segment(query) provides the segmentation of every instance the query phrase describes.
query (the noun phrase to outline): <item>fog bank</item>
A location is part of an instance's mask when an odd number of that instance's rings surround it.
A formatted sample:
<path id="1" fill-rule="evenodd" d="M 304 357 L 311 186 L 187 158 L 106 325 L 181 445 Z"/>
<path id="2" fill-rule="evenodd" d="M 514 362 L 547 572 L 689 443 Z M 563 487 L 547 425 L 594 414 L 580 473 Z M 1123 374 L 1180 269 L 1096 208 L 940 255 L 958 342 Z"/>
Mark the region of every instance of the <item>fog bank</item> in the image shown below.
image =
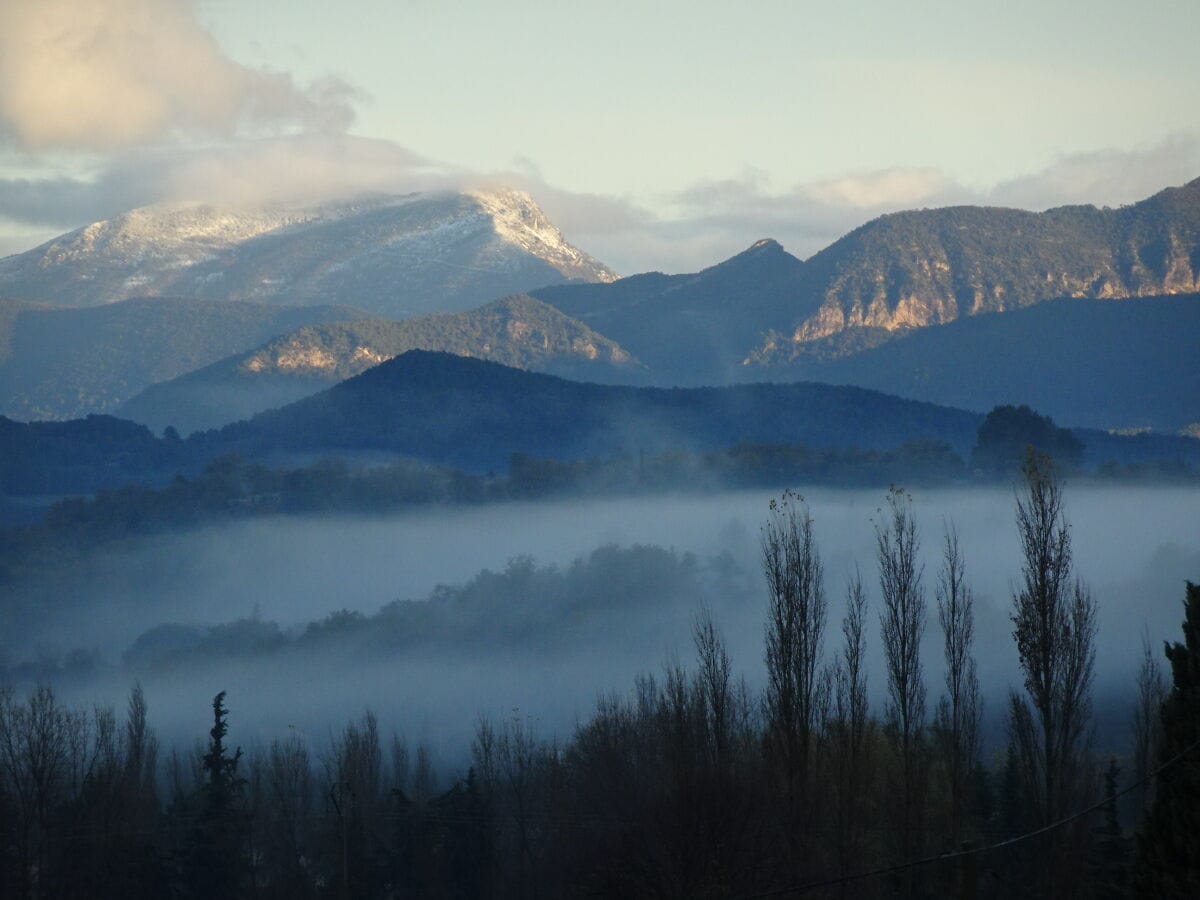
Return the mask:
<path id="1" fill-rule="evenodd" d="M 121 704 L 135 676 L 143 679 L 154 723 L 170 741 L 202 735 L 212 694 L 227 689 L 234 738 L 247 745 L 299 730 L 318 742 L 366 707 L 378 712 L 382 724 L 428 742 L 444 756 L 465 752 L 477 715 L 532 717 L 542 734 L 566 733 L 602 693 L 628 690 L 638 672 L 657 672 L 671 653 L 690 663 L 690 626 L 701 603 L 712 608 L 727 637 L 734 666 L 755 688 L 762 680 L 762 637 L 766 598 L 758 563 L 758 536 L 771 495 L 763 491 L 705 496 L 522 503 L 416 512 L 386 517 L 258 520 L 135 541 L 97 553 L 74 570 L 44 574 L 6 587 L 0 653 L 9 665 L 86 650 L 100 657 L 100 666 L 57 678 L 63 695 L 72 701 Z M 546 620 L 528 639 L 490 634 L 486 618 L 459 625 L 462 642 L 384 652 L 330 642 L 307 650 L 196 661 L 149 673 L 124 666 L 122 656 L 142 633 L 168 622 L 200 627 L 249 618 L 276 623 L 289 639 L 337 609 L 373 614 L 393 600 L 424 600 L 440 585 L 463 585 L 484 569 L 500 572 L 519 555 L 562 570 L 604 545 L 655 545 L 696 560 L 679 590 L 661 585 L 662 573 L 598 573 L 628 597 L 590 597 L 587 608 L 541 611 Z M 1168 488 L 1071 487 L 1065 491 L 1078 573 L 1099 601 L 1097 706 L 1104 736 L 1120 743 L 1145 628 L 1154 644 L 1178 637 L 1184 578 L 1200 580 L 1200 541 L 1196 540 L 1200 494 Z M 930 612 L 923 655 L 931 709 L 940 693 L 941 648 L 933 596 L 944 521 L 957 527 L 976 601 L 977 652 L 990 726 L 1000 723 L 1004 695 L 1020 684 L 1009 618 L 1012 585 L 1021 576 L 1012 491 L 1001 488 L 914 491 Z M 878 602 L 873 523 L 884 500 L 883 492 L 819 489 L 806 492 L 825 566 L 830 612 L 826 651 L 836 647 L 846 580 L 858 565 L 871 598 L 869 677 L 873 704 L 882 703 L 883 668 L 878 639 Z"/>

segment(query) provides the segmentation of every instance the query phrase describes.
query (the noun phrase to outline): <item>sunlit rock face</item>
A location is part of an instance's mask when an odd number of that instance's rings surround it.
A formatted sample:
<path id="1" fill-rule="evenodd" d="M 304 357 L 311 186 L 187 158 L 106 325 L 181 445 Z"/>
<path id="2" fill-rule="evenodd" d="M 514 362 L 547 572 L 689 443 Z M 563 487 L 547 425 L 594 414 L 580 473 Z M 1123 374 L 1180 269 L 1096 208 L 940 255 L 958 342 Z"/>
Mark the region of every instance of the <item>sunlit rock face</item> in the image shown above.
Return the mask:
<path id="1" fill-rule="evenodd" d="M 272 206 L 241 210 L 200 204 L 155 205 L 92 224 L 0 262 L 0 295 L 67 306 L 92 306 L 128 298 L 170 295 L 225 300 L 249 300 L 290 306 L 342 302 L 388 317 L 466 309 L 502 296 L 550 284 L 578 281 L 610 281 L 616 277 L 608 268 L 570 244 L 526 193 L 508 190 L 380 196 L 313 206 Z"/>
<path id="2" fill-rule="evenodd" d="M 1117 209 L 1088 206 L 1064 207 L 1037 213 L 1006 209 L 970 207 L 909 211 L 881 217 L 857 229 L 805 262 L 796 315 L 791 324 L 769 334 L 751 356 L 757 362 L 784 362 L 806 352 L 806 345 L 854 328 L 877 328 L 891 332 L 942 324 L 962 316 L 1009 311 L 1060 297 L 1119 298 L 1200 292 L 1200 179 L 1181 187 L 1168 189 L 1139 203 Z"/>
<path id="3" fill-rule="evenodd" d="M 373 317 L 296 328 L 249 351 L 149 387 L 120 406 L 120 415 L 159 429 L 172 424 L 185 433 L 219 426 L 313 394 L 412 349 L 435 350 L 500 362 L 513 367 L 599 382 L 636 383 L 647 377 L 646 367 L 623 347 L 584 324 L 527 295 L 512 295 L 469 311 L 418 316 L 397 322 Z"/>

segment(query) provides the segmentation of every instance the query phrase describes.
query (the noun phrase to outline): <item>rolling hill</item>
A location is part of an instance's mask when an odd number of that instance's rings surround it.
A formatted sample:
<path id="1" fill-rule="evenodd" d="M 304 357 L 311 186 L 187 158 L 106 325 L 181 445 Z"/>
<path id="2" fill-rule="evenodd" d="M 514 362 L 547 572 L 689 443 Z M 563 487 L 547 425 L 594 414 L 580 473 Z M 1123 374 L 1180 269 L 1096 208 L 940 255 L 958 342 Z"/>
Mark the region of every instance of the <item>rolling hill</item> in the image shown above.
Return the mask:
<path id="1" fill-rule="evenodd" d="M 156 437 L 144 426 L 107 416 L 53 423 L 19 423 L 0 417 L 0 493 L 14 495 L 84 493 L 129 483 L 165 483 L 176 473 L 195 474 L 216 459 L 237 456 L 247 462 L 293 465 L 334 458 L 374 462 L 407 458 L 479 473 L 506 471 L 515 455 L 571 462 L 599 458 L 637 459 L 742 447 L 803 446 L 818 450 L 888 451 L 906 444 L 945 456 L 946 448 L 966 459 L 983 415 L 901 398 L 859 388 L 812 383 L 739 385 L 719 388 L 666 389 L 581 383 L 445 353 L 412 350 L 315 395 L 218 430 L 198 433 L 187 439 Z M 1200 439 L 1145 434 L 1124 436 L 1075 428 L 1087 465 L 1167 462 L 1167 472 L 1200 466 Z"/>
<path id="2" fill-rule="evenodd" d="M 117 414 L 159 429 L 172 424 L 183 433 L 213 428 L 298 400 L 412 349 L 434 350 L 487 359 L 509 366 L 583 380 L 612 383 L 631 383 L 645 378 L 645 367 L 617 344 L 543 302 L 518 294 L 467 312 L 435 314 L 396 322 L 374 318 L 301 327 L 250 351 L 234 355 L 199 370 L 149 387 L 121 407 Z"/>
<path id="3" fill-rule="evenodd" d="M 861 386 L 924 401 L 982 411 L 1007 403 L 1027 404 L 1066 424 L 1097 429 L 1150 429 L 1169 432 L 1200 425 L 1200 371 L 1195 352 L 1200 343 L 1200 293 L 1123 301 L 1064 299 L 1011 312 L 964 317 L 942 326 L 914 330 L 902 338 L 833 359 L 797 358 L 790 366 L 754 367 L 761 374 Z"/>
<path id="4" fill-rule="evenodd" d="M 83 309 L 54 308 L 0 299 L 0 414 L 17 419 L 66 419 L 112 410 L 150 385 L 205 366 L 232 353 L 248 350 L 279 334 L 304 325 L 357 317 L 363 314 L 351 308 L 319 306 L 292 309 L 253 303 L 157 298 L 143 298 Z"/>
<path id="5" fill-rule="evenodd" d="M 857 388 L 805 383 L 744 385 L 718 388 L 669 389 L 581 383 L 454 355 L 415 350 L 370 369 L 319 394 L 190 440 L 210 453 L 235 452 L 248 457 L 295 454 L 394 453 L 479 471 L 504 469 L 513 453 L 567 459 L 616 454 L 727 447 L 740 442 L 885 449 L 913 440 L 942 440 L 963 452 L 971 446 L 980 417 L 975 414 L 897 398 Z"/>

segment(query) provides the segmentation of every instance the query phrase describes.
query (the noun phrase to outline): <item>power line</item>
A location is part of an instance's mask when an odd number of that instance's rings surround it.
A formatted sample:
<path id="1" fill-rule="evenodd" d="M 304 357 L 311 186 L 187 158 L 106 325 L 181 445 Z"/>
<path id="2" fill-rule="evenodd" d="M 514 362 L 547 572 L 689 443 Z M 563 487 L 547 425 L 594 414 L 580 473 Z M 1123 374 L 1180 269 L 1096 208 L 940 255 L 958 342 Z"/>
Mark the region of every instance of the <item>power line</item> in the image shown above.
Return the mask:
<path id="1" fill-rule="evenodd" d="M 1055 830 L 1081 818 L 1128 794 L 1175 765 L 1200 745 L 1200 739 L 1185 748 L 1173 757 L 1145 776 L 1122 790 L 1104 797 L 1097 802 L 1062 819 L 1037 829 L 993 844 L 935 855 L 853 874 L 750 894 L 739 895 L 735 900 L 754 900 L 803 893 L 825 887 L 829 887 L 903 871 L 936 862 L 946 862 L 977 855 L 1012 846 Z"/>

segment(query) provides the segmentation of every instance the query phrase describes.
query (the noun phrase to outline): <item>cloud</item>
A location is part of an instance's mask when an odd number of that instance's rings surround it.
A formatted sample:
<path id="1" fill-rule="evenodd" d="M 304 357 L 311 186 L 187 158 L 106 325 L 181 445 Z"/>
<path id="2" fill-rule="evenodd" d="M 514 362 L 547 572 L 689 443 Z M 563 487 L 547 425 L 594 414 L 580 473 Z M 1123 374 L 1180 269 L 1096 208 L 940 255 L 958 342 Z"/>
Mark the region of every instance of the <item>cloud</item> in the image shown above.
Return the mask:
<path id="1" fill-rule="evenodd" d="M 1063 156 L 1039 172 L 1018 177 L 999 184 L 987 195 L 990 203 L 1039 210 L 1067 204 L 1090 204 L 1116 206 L 1136 202 L 1168 186 L 1181 184 L 1200 176 L 1200 139 L 1191 134 L 1176 134 L 1157 144 L 1130 150 L 1109 149 Z"/>
<path id="2" fill-rule="evenodd" d="M 1169 186 L 1181 184 L 1200 176 L 1200 137 L 1183 133 L 1152 145 L 1129 149 L 1108 149 L 1062 156 L 1040 170 L 984 188 L 969 187 L 937 168 L 896 168 L 854 173 L 797 184 L 782 190 L 774 190 L 766 173 L 750 168 L 737 177 L 700 182 L 665 198 L 666 213 L 637 220 L 619 235 L 588 235 L 585 222 L 578 233 L 570 232 L 587 248 L 614 266 L 633 263 L 625 272 L 659 267 L 668 271 L 690 271 L 731 256 L 761 237 L 774 237 L 794 254 L 806 259 L 847 232 L 880 215 L 906 209 L 964 204 L 1012 206 L 1039 211 L 1066 204 L 1121 205 L 1136 202 Z"/>
<path id="3" fill-rule="evenodd" d="M 170 147 L 132 150 L 115 158 L 91 178 L 0 179 L 0 208 L 7 219 L 27 225 L 72 228 L 153 203 L 199 201 L 228 206 L 252 206 L 273 202 L 310 203 L 373 192 L 399 193 L 453 187 L 465 181 L 466 176 L 390 142 L 340 135 L 304 135 L 288 137 L 239 141 L 200 148 Z"/>
<path id="4" fill-rule="evenodd" d="M 867 220 L 887 212 L 922 206 L 939 206 L 975 200 L 973 194 L 936 169 L 892 168 L 878 171 L 846 174 L 835 178 L 802 183 L 783 191 L 772 191 L 766 174 L 751 169 L 739 178 L 699 183 L 671 197 L 680 226 L 690 223 L 692 229 L 723 230 L 739 234 L 745 243 L 747 238 L 771 236 L 807 255 Z"/>
<path id="5" fill-rule="evenodd" d="M 301 89 L 288 74 L 248 68 L 228 58 L 198 20 L 189 0 L 6 0 L 0 7 L 0 132 L 20 148 L 33 151 L 56 149 L 110 151 L 185 135 L 227 137 L 250 130 L 289 128 L 319 132 L 342 131 L 352 122 L 354 89 L 332 78 Z"/>
<path id="6" fill-rule="evenodd" d="M 141 148 L 116 155 L 92 178 L 0 179 L 0 208 L 8 219 L 29 226 L 71 228 L 153 202 L 196 200 L 227 205 L 319 201 L 368 193 L 511 186 L 527 190 L 571 241 L 623 274 L 647 271 L 690 272 L 721 261 L 764 237 L 773 237 L 804 259 L 878 215 L 905 209 L 963 204 L 1005 205 L 1036 209 L 1081 202 L 1115 205 L 1134 201 L 1200 174 L 1200 140 L 1182 135 L 1149 147 L 1064 156 L 1041 170 L 985 189 L 969 188 L 937 168 L 896 168 L 850 173 L 775 189 L 766 173 L 751 168 L 734 177 L 700 182 L 674 193 L 645 199 L 569 191 L 547 183 L 533 160 L 514 160 L 514 170 L 482 174 L 442 164 L 389 141 L 348 136 L 310 134 L 223 142 L 205 147 Z"/>

